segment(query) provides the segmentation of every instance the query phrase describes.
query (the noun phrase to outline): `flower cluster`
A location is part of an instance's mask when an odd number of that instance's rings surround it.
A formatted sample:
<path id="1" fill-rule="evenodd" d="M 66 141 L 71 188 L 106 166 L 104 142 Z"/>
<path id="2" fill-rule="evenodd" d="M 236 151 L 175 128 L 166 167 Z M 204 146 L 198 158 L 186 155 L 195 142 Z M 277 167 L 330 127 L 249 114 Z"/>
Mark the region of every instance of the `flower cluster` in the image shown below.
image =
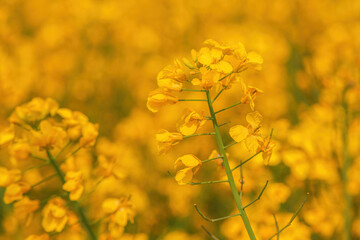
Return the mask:
<path id="1" fill-rule="evenodd" d="M 98 234 L 91 224 L 90 219 L 85 213 L 85 208 L 91 208 L 91 206 L 81 204 L 83 200 L 90 197 L 100 183 L 111 175 L 112 169 L 107 170 L 106 174 L 98 171 L 86 172 L 86 165 L 79 165 L 78 152 L 83 154 L 89 152 L 96 142 L 98 134 L 98 125 L 90 122 L 87 116 L 79 112 L 64 108 L 59 108 L 58 104 L 52 99 L 34 98 L 29 102 L 17 107 L 9 118 L 10 126 L 0 132 L 1 146 L 8 148 L 9 167 L 0 167 L 0 186 L 5 188 L 3 200 L 5 204 L 12 204 L 17 218 L 28 226 L 33 223 L 31 222 L 41 209 L 41 225 L 46 234 L 30 235 L 26 239 L 48 239 L 53 234 L 61 234 L 68 231 L 79 231 L 76 226 L 83 226 L 83 238 L 88 234 L 89 239 L 97 239 Z M 122 234 L 128 220 L 133 221 L 135 213 L 134 207 L 129 200 L 118 200 L 117 209 L 112 209 L 113 216 L 109 216 L 108 208 L 102 212 L 104 221 L 98 223 L 111 226 L 103 230 L 100 236 L 118 237 Z M 52 181 L 56 177 L 61 185 L 54 191 L 45 190 L 51 194 L 41 199 L 33 199 L 33 192 L 45 186 L 47 182 Z M 99 160 L 99 167 L 103 164 L 104 160 Z M 108 205 L 108 200 L 104 199 L 104 205 Z"/>

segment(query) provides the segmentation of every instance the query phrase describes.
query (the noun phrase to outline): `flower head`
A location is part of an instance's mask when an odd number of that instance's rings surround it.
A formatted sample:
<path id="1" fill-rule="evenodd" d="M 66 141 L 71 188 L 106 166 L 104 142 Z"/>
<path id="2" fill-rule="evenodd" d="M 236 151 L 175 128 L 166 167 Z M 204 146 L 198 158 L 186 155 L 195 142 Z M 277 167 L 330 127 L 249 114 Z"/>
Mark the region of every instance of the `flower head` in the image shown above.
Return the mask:
<path id="1" fill-rule="evenodd" d="M 79 200 L 84 190 L 82 175 L 83 174 L 79 171 L 69 171 L 71 172 L 67 172 L 65 178 L 66 181 L 63 186 L 63 190 L 70 192 L 69 198 L 73 201 Z"/>
<path id="2" fill-rule="evenodd" d="M 39 200 L 30 200 L 29 197 L 25 196 L 25 197 L 15 203 L 14 204 L 14 211 L 16 216 L 21 219 L 25 221 L 25 225 L 27 226 L 30 224 L 33 217 L 35 211 L 39 208 L 40 204 Z"/>
<path id="3" fill-rule="evenodd" d="M 56 101 L 50 98 L 45 99 L 39 98 L 34 98 L 29 102 L 24 104 L 16 108 L 16 109 L 10 118 L 10 122 L 16 123 L 20 123 L 24 122 L 26 123 L 33 124 L 44 119 L 49 115 L 54 116 L 58 107 L 58 105 Z"/>
<path id="4" fill-rule="evenodd" d="M 159 153 L 162 154 L 167 153 L 172 147 L 173 146 L 179 143 L 183 138 L 182 134 L 177 132 L 168 132 L 167 130 L 161 129 L 156 135 L 156 140 L 158 144 Z"/>
<path id="5" fill-rule="evenodd" d="M 23 198 L 23 194 L 29 191 L 30 189 L 30 185 L 27 183 L 23 181 L 18 181 L 20 182 L 13 183 L 7 186 L 5 192 L 4 197 L 3 199 L 4 203 L 9 204 L 15 201 L 20 200 Z"/>
<path id="6" fill-rule="evenodd" d="M 134 220 L 135 212 L 134 206 L 129 200 L 129 198 L 121 197 L 123 198 L 111 198 L 105 199 L 105 200 L 102 205 L 103 210 L 106 214 L 110 214 L 110 216 L 108 224 L 108 232 L 109 230 L 111 236 L 114 237 L 118 237 L 123 233 L 124 229 L 128 222 L 129 220 L 132 224 Z"/>
<path id="7" fill-rule="evenodd" d="M 195 156 L 191 154 L 187 154 L 179 158 L 175 161 L 175 168 L 177 172 L 176 171 L 175 179 L 178 183 L 180 185 L 184 185 L 191 182 L 193 177 L 197 172 L 201 166 L 202 162 Z"/>
<path id="8" fill-rule="evenodd" d="M 166 88 L 160 88 L 150 92 L 150 93 L 147 100 L 147 107 L 150 111 L 154 112 L 158 112 L 161 108 L 162 107 L 167 104 L 173 104 L 177 102 L 178 100 L 178 98 L 177 97 L 172 95 Z"/>
<path id="9" fill-rule="evenodd" d="M 262 117 L 260 113 L 256 111 L 255 112 L 249 113 L 246 115 L 246 119 L 248 123 L 248 124 L 247 128 L 241 125 L 237 125 L 230 128 L 229 133 L 232 138 L 237 142 L 240 142 L 245 141 L 245 144 L 249 151 L 253 152 L 257 150 L 259 145 L 258 141 L 262 139 L 261 138 L 258 133 L 260 126 L 261 121 L 262 123 Z"/>
<path id="10" fill-rule="evenodd" d="M 17 169 L 8 170 L 8 169 L 4 167 L 0 167 L 0 185 L 1 187 L 5 187 L 11 184 L 20 180 L 21 178 L 21 170 Z"/>
<path id="11" fill-rule="evenodd" d="M 66 202 L 62 198 L 56 197 L 49 201 L 43 209 L 42 212 L 43 217 L 42 222 L 42 226 L 45 230 L 47 232 L 54 232 L 52 231 L 60 232 L 64 229 L 66 224 L 68 220 L 68 216 L 67 209 L 65 206 Z"/>
<path id="12" fill-rule="evenodd" d="M 42 120 L 40 124 L 40 131 L 38 131 L 32 130 L 33 145 L 37 146 L 42 150 L 47 149 L 51 149 L 55 147 L 62 147 L 63 143 L 64 140 L 67 136 L 66 132 L 61 128 L 53 125 L 50 121 L 46 120 Z"/>
<path id="13" fill-rule="evenodd" d="M 179 123 L 178 124 L 178 131 L 184 135 L 190 135 L 195 133 L 200 127 L 204 125 L 206 121 L 205 117 L 203 113 L 200 114 L 193 110 L 189 108 L 187 108 L 184 113 Z"/>

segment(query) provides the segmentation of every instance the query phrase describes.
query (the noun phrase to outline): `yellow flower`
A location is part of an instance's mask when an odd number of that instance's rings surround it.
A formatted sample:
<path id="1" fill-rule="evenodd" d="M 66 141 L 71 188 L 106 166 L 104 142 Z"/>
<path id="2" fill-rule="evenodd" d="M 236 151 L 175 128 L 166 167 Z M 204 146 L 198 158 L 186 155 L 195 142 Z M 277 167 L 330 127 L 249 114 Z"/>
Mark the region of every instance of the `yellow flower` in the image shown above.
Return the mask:
<path id="1" fill-rule="evenodd" d="M 5 129 L 0 132 L 0 148 L 3 144 L 4 145 L 12 141 L 15 137 L 14 127 L 12 124 L 11 126 Z"/>
<path id="2" fill-rule="evenodd" d="M 97 161 L 98 159 L 98 168 L 96 169 L 96 173 L 101 176 L 106 177 L 114 176 L 115 178 L 119 179 L 123 179 L 125 176 L 126 175 L 123 169 L 118 165 L 118 161 L 117 157 L 108 157 L 104 155 L 99 155 Z"/>
<path id="3" fill-rule="evenodd" d="M 69 195 L 70 200 L 75 201 L 79 200 L 84 190 L 82 174 L 80 171 L 69 171 L 71 172 L 67 172 L 65 178 L 66 181 L 63 186 L 63 190 L 70 192 L 70 197 Z"/>
<path id="4" fill-rule="evenodd" d="M 181 84 L 187 80 L 187 79 L 186 75 L 183 69 L 179 60 L 175 60 L 173 65 L 166 66 L 162 71 L 160 71 L 157 77 L 157 81 L 158 85 L 160 88 L 164 88 L 175 91 L 181 91 L 183 84 Z"/>
<path id="5" fill-rule="evenodd" d="M 177 172 L 176 171 L 175 179 L 178 183 L 179 185 L 183 185 L 191 182 L 193 177 L 197 172 L 201 166 L 202 162 L 195 156 L 191 154 L 187 154 L 179 158 L 175 161 L 175 168 Z"/>
<path id="6" fill-rule="evenodd" d="M 256 97 L 259 93 L 263 93 L 263 91 L 257 88 L 251 86 L 247 86 L 244 82 L 245 81 L 241 81 L 241 84 L 244 95 L 241 99 L 241 103 L 246 104 L 250 104 L 251 109 L 254 110 L 255 105 L 254 101 Z"/>
<path id="7" fill-rule="evenodd" d="M 36 131 L 32 130 L 33 144 L 33 145 L 37 146 L 42 150 L 47 149 L 51 149 L 56 146 L 57 147 L 62 147 L 64 139 L 68 136 L 67 135 L 66 133 L 62 128 L 54 126 L 47 120 L 45 120 L 40 122 L 40 131 Z"/>
<path id="8" fill-rule="evenodd" d="M 65 108 L 62 108 L 58 109 L 57 114 L 63 118 L 63 122 L 67 128 L 67 132 L 70 139 L 74 141 L 80 138 L 82 133 L 82 126 L 88 123 L 89 122 L 88 117 L 83 114 L 83 113 L 76 111 L 72 111 L 69 109 Z"/>
<path id="9" fill-rule="evenodd" d="M 23 121 L 32 124 L 36 122 L 44 119 L 49 115 L 54 116 L 58 108 L 58 105 L 55 100 L 54 100 L 50 98 L 45 99 L 45 100 L 41 98 L 33 98 L 31 101 L 16 108 L 15 112 L 10 116 L 10 122 L 14 123 L 20 123 Z"/>
<path id="10" fill-rule="evenodd" d="M 199 128 L 205 124 L 206 120 L 204 114 L 200 114 L 195 111 L 191 109 L 187 108 L 184 113 L 179 123 L 178 124 L 178 131 L 184 135 L 190 135 L 195 133 Z"/>
<path id="11" fill-rule="evenodd" d="M 182 134 L 177 132 L 173 132 L 171 133 L 166 130 L 162 129 L 156 135 L 156 140 L 158 144 L 159 153 L 162 154 L 167 153 L 171 148 L 173 146 L 179 143 L 183 138 Z"/>
<path id="12" fill-rule="evenodd" d="M 21 172 L 19 169 L 15 169 L 9 170 L 8 169 L 4 167 L 0 167 L 0 185 L 1 187 L 5 187 L 11 184 L 20 180 L 21 178 Z"/>
<path id="13" fill-rule="evenodd" d="M 64 229 L 66 224 L 67 224 L 68 218 L 67 210 L 65 206 L 66 202 L 61 198 L 57 197 L 50 200 L 49 201 L 43 209 L 42 212 L 43 217 L 42 222 L 42 226 L 45 230 L 47 232 L 54 232 L 52 231 L 60 232 Z"/>
<path id="14" fill-rule="evenodd" d="M 269 164 L 270 159 L 272 154 L 273 148 L 275 147 L 275 143 L 272 141 L 270 136 L 263 138 L 258 141 L 259 145 L 259 151 L 262 151 L 262 156 L 263 160 L 266 165 Z"/>
<path id="15" fill-rule="evenodd" d="M 9 204 L 15 201 L 20 200 L 23 198 L 23 194 L 29 191 L 30 189 L 30 185 L 27 183 L 23 181 L 18 181 L 20 182 L 13 183 L 7 186 L 5 192 L 4 197 L 3 199 L 4 203 Z"/>
<path id="16" fill-rule="evenodd" d="M 111 214 L 109 219 L 108 228 L 109 232 L 112 237 L 118 237 L 123 233 L 124 229 L 128 222 L 129 220 L 132 224 L 134 220 L 135 212 L 134 206 L 131 202 L 130 203 L 128 198 L 123 197 L 121 198 L 111 198 L 105 199 L 102 205 L 103 209 L 106 214 Z"/>
<path id="17" fill-rule="evenodd" d="M 16 216 L 21 219 L 25 221 L 25 225 L 27 226 L 31 223 L 34 213 L 39 207 L 39 200 L 30 200 L 29 197 L 25 196 L 24 198 L 14 204 L 14 211 Z"/>
<path id="18" fill-rule="evenodd" d="M 50 238 L 51 237 L 47 234 L 44 234 L 40 235 L 32 235 L 28 236 L 25 240 L 49 240 Z"/>
<path id="19" fill-rule="evenodd" d="M 26 142 L 19 141 L 21 142 L 14 143 L 10 148 L 10 150 L 11 160 L 14 165 L 16 165 L 18 161 L 22 161 L 27 160 L 30 156 L 31 150 L 30 145 Z"/>
<path id="20" fill-rule="evenodd" d="M 98 124 L 94 124 L 89 122 L 88 123 L 82 126 L 82 136 L 80 139 L 79 143 L 81 147 L 90 147 L 95 145 L 98 134 Z"/>
<path id="21" fill-rule="evenodd" d="M 147 100 L 147 108 L 152 112 L 157 112 L 161 109 L 160 108 L 167 104 L 173 104 L 177 102 L 178 102 L 178 98 L 169 93 L 169 91 L 165 88 L 160 88 L 150 92 L 150 93 Z"/>
<path id="22" fill-rule="evenodd" d="M 255 112 L 249 113 L 246 115 L 246 119 L 248 123 L 249 123 L 247 127 L 245 127 L 241 125 L 237 125 L 230 128 L 229 133 L 232 138 L 237 142 L 245 141 L 246 146 L 250 152 L 253 152 L 257 150 L 259 145 L 258 141 L 261 139 L 258 133 L 262 119 L 262 117 L 260 113 L 256 111 Z"/>
<path id="23" fill-rule="evenodd" d="M 171 79 L 177 82 L 184 83 L 182 82 L 186 82 L 187 79 L 186 74 L 183 69 L 180 61 L 176 59 L 173 65 L 169 65 L 164 68 L 164 69 L 160 71 L 157 77 L 158 82 L 159 80 L 160 79 Z"/>
<path id="24" fill-rule="evenodd" d="M 261 70 L 263 61 L 263 59 L 258 53 L 254 52 L 249 52 L 247 55 L 247 59 L 246 66 L 255 70 Z"/>
<path id="25" fill-rule="evenodd" d="M 208 90 L 212 88 L 218 81 L 220 78 L 220 74 L 218 71 L 214 70 L 210 70 L 204 67 L 201 67 L 200 70 L 201 75 L 201 79 L 197 78 L 192 79 L 192 84 L 195 86 L 200 86 L 204 89 Z"/>

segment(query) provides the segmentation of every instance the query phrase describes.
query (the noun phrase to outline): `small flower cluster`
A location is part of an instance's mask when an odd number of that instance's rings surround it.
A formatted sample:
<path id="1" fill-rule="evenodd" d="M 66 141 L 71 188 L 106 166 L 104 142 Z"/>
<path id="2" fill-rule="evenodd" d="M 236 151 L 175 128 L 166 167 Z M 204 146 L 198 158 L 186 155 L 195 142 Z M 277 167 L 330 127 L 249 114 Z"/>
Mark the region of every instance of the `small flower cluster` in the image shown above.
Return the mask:
<path id="1" fill-rule="evenodd" d="M 26 227 L 30 225 L 36 212 L 41 209 L 42 220 L 41 225 L 46 234 L 28 236 L 26 240 L 44 240 L 49 239 L 50 235 L 59 234 L 68 229 L 72 231 L 75 225 L 82 225 L 85 233 L 86 231 L 90 239 L 97 239 L 97 234 L 88 217 L 85 213 L 85 208 L 91 208 L 91 206 L 83 206 L 82 201 L 87 198 L 104 179 L 113 175 L 113 169 L 106 167 L 101 155 L 95 171 L 87 172 L 85 166 L 80 166 L 77 162 L 77 152 L 87 153 L 95 145 L 98 134 L 98 125 L 90 122 L 87 116 L 79 112 L 64 108 L 59 108 L 58 104 L 52 99 L 33 98 L 30 102 L 17 107 L 9 118 L 10 126 L 6 129 L 0 132 L 0 146 L 8 148 L 9 167 L 0 167 L 0 186 L 5 188 L 3 200 L 5 204 L 13 204 L 16 217 L 25 222 Z M 101 226 L 107 226 L 99 235 L 106 240 L 121 236 L 128 221 L 132 222 L 135 214 L 134 207 L 129 200 L 123 197 L 117 198 L 110 198 L 104 197 L 103 207 L 104 205 L 103 215 L 104 221 L 100 221 Z M 62 186 L 44 199 L 32 199 L 32 193 L 49 181 L 54 178 L 59 179 Z M 105 172 L 98 169 L 106 169 Z"/>

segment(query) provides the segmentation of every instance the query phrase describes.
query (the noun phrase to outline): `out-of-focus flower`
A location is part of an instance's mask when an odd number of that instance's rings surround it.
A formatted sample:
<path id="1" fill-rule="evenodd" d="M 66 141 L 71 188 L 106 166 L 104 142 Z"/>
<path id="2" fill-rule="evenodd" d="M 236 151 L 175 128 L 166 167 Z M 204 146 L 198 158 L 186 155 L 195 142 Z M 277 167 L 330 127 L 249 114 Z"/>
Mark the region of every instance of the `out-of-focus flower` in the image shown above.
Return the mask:
<path id="1" fill-rule="evenodd" d="M 31 150 L 29 143 L 20 141 L 19 142 L 12 144 L 10 148 L 11 162 L 15 165 L 19 162 L 27 160 L 30 156 Z"/>
<path id="2" fill-rule="evenodd" d="M 191 154 L 187 154 L 179 158 L 175 161 L 175 166 L 176 172 L 175 179 L 178 183 L 180 185 L 184 185 L 191 182 L 193 177 L 197 172 L 200 168 L 202 163 L 197 157 Z"/>
<path id="3" fill-rule="evenodd" d="M 5 129 L 0 132 L 0 148 L 3 144 L 4 145 L 10 142 L 14 139 L 15 135 L 14 131 L 14 127 L 12 124 L 11 126 Z"/>
<path id="4" fill-rule="evenodd" d="M 62 188 L 66 191 L 70 192 L 69 198 L 71 199 L 69 200 L 75 201 L 80 199 L 82 194 L 84 190 L 82 174 L 80 171 L 74 172 L 76 171 L 69 171 L 71 172 L 67 172 L 65 178 L 66 182 L 64 184 Z"/>
<path id="5" fill-rule="evenodd" d="M 23 198 L 23 194 L 29 191 L 30 189 L 30 185 L 27 183 L 23 181 L 19 181 L 11 184 L 7 186 L 5 192 L 3 200 L 4 200 L 4 203 L 8 204 L 18 200 L 20 200 Z"/>
<path id="6" fill-rule="evenodd" d="M 89 122 L 83 126 L 82 127 L 82 136 L 80 139 L 79 143 L 81 147 L 90 147 L 95 145 L 98 134 L 98 125 Z"/>
<path id="7" fill-rule="evenodd" d="M 66 201 L 59 197 L 55 197 L 49 201 L 43 209 L 42 212 L 43 217 L 42 222 L 42 226 L 46 232 L 60 232 L 64 229 L 66 225 L 68 220 L 68 217 L 67 208 L 65 207 Z"/>
<path id="8" fill-rule="evenodd" d="M 50 121 L 46 120 L 42 120 L 40 124 L 40 131 L 38 131 L 32 130 L 32 145 L 37 146 L 41 149 L 39 150 L 51 149 L 55 147 L 62 147 L 63 145 L 64 140 L 67 136 L 66 132 L 61 128 L 56 126 L 52 125 Z"/>
<path id="9" fill-rule="evenodd" d="M 49 234 L 43 234 L 41 235 L 32 235 L 28 236 L 25 240 L 49 240 L 50 238 Z"/>
<path id="10" fill-rule="evenodd" d="M 8 170 L 8 169 L 4 167 L 0 167 L 0 185 L 1 187 L 5 187 L 11 184 L 12 183 L 19 181 L 21 178 L 21 170 L 17 169 Z"/>
<path id="11" fill-rule="evenodd" d="M 160 154 L 164 154 L 168 152 L 172 147 L 173 146 L 179 143 L 183 138 L 182 134 L 177 132 L 168 132 L 167 130 L 161 129 L 156 135 L 156 140 L 158 145 L 158 149 Z"/>
<path id="12" fill-rule="evenodd" d="M 124 197 L 120 198 L 109 198 L 105 199 L 102 205 L 103 210 L 106 214 L 110 214 L 107 227 L 109 232 L 112 237 L 116 238 L 122 235 L 124 229 L 128 222 L 129 220 L 132 224 L 134 220 L 135 212 L 134 205 L 130 202 L 128 198 Z"/>
<path id="13" fill-rule="evenodd" d="M 99 165 L 98 164 L 98 168 L 95 171 L 97 175 L 99 175 L 103 177 L 108 177 L 113 176 L 118 179 L 123 179 L 126 175 L 126 173 L 124 171 L 118 164 L 119 159 L 116 157 L 108 157 L 104 155 L 99 155 L 97 160 Z"/>
<path id="14" fill-rule="evenodd" d="M 169 104 L 173 104 L 177 102 L 178 102 L 178 98 L 170 93 L 166 88 L 160 88 L 151 92 L 148 97 L 147 102 L 147 107 L 150 111 L 154 112 L 158 112 L 164 105 Z"/>
<path id="15" fill-rule="evenodd" d="M 254 110 L 255 106 L 255 105 L 254 101 L 256 97 L 259 93 L 263 93 L 263 91 L 255 87 L 249 86 L 246 85 L 244 81 L 240 81 L 241 83 L 242 88 L 244 95 L 241 99 L 241 102 L 244 104 L 249 104 L 252 110 Z"/>
<path id="16" fill-rule="evenodd" d="M 29 197 L 25 196 L 25 197 L 21 199 L 21 200 L 14 203 L 14 211 L 17 218 L 24 220 L 26 226 L 28 226 L 31 222 L 33 218 L 34 212 L 39 208 L 40 204 L 39 200 L 30 200 Z"/>
<path id="17" fill-rule="evenodd" d="M 51 116 L 55 115 L 56 112 L 58 108 L 58 105 L 56 101 L 50 98 L 45 99 L 39 98 L 33 98 L 31 101 L 16 108 L 14 112 L 10 117 L 10 122 L 15 123 L 22 123 L 22 121 L 31 125 L 46 118 L 47 116 L 51 115 Z"/>
<path id="18" fill-rule="evenodd" d="M 181 119 L 178 124 L 178 131 L 184 135 L 190 135 L 195 133 L 199 128 L 205 124 L 206 120 L 206 118 L 203 113 L 200 114 L 193 110 L 189 108 L 187 108 L 181 118 Z"/>

